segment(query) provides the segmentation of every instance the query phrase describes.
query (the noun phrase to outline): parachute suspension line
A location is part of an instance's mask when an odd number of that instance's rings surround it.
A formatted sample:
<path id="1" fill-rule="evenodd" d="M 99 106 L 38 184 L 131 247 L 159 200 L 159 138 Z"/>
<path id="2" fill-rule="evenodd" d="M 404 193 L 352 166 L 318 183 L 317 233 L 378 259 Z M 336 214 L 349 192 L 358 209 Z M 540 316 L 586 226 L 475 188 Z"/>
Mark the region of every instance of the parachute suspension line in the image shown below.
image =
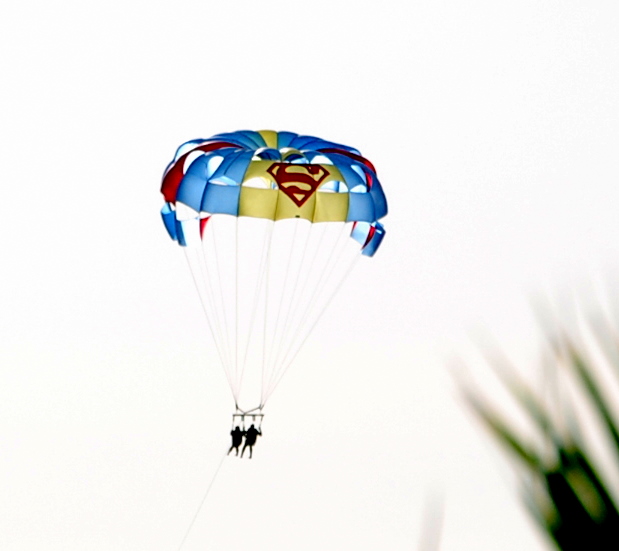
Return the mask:
<path id="1" fill-rule="evenodd" d="M 198 293 L 203 310 L 206 316 L 208 327 L 215 338 L 215 327 L 212 320 L 207 307 L 206 300 L 208 298 L 200 287 L 198 283 L 194 269 L 189 255 L 189 251 L 185 246 L 185 256 L 190 268 L 190 272 L 195 286 Z M 221 349 L 218 339 L 214 338 L 215 344 L 221 362 L 225 369 L 226 364 L 224 355 Z M 198 268 L 201 272 L 203 268 L 199 260 L 197 262 Z"/>
<path id="2" fill-rule="evenodd" d="M 212 478 L 198 507 L 191 521 L 177 550 L 177 551 L 181 551 L 194 524 L 202 508 L 211 489 L 225 459 L 227 455 L 227 449 L 223 455 L 217 468 Z"/>
<path id="3" fill-rule="evenodd" d="M 267 384 L 263 386 L 263 405 L 266 400 L 266 395 L 281 365 L 280 360 L 282 353 L 286 348 L 287 338 L 290 335 L 291 327 L 294 327 L 294 316 L 293 312 L 300 309 L 302 300 L 300 300 L 304 293 L 304 286 L 300 287 L 301 291 L 297 300 L 297 289 L 299 289 L 299 282 L 301 278 L 301 274 L 304 273 L 304 284 L 307 284 L 311 271 L 311 269 L 318 254 L 324 235 L 324 230 L 320 235 L 318 246 L 313 256 L 307 254 L 312 235 L 317 233 L 315 229 L 317 225 L 312 222 L 307 232 L 302 256 L 296 270 L 296 275 L 292 295 L 289 301 L 282 333 L 279 340 L 279 344 L 276 350 L 276 354 Z M 290 319 L 292 313 L 293 320 Z M 308 258 L 311 259 L 308 264 Z"/>
<path id="4" fill-rule="evenodd" d="M 277 351 L 277 342 L 281 342 L 281 336 L 278 334 L 281 327 L 283 332 L 281 321 L 282 321 L 282 310 L 284 306 L 284 300 L 287 290 L 288 290 L 291 277 L 291 269 L 293 254 L 293 250 L 295 247 L 299 225 L 295 223 L 293 234 L 290 243 L 290 250 L 288 255 L 282 290 L 278 306 L 273 337 L 269 353 L 269 362 L 272 367 L 274 365 L 273 358 L 274 351 Z"/>
<path id="5" fill-rule="evenodd" d="M 361 255 L 356 255 L 350 263 L 335 289 L 331 293 L 327 301 L 325 301 L 317 316 L 314 321 L 306 332 L 302 340 L 294 350 L 292 346 L 289 347 L 287 354 L 282 363 L 283 366 L 277 379 L 267 394 L 266 398 L 262 402 L 263 406 L 278 386 L 286 372 L 305 343 L 311 334 L 314 328 L 321 318 L 333 298 L 338 292 L 356 265 Z M 288 358 L 288 357 L 292 351 L 292 355 L 288 360 Z"/>
<path id="6" fill-rule="evenodd" d="M 235 219 L 235 333 L 234 364 L 235 386 L 240 394 L 241 381 L 238 376 L 239 368 L 238 364 L 239 330 L 239 266 L 238 268 L 239 260 L 239 218 L 238 215 Z"/>
<path id="7" fill-rule="evenodd" d="M 265 278 L 264 278 L 269 250 L 269 245 L 271 240 L 273 229 L 273 224 L 272 222 L 268 224 L 267 229 L 264 233 L 261 256 L 258 272 L 258 279 L 256 287 L 256 291 L 254 294 L 254 298 L 251 310 L 251 317 L 248 330 L 248 335 L 245 344 L 245 348 L 243 356 L 241 373 L 239 383 L 239 387 L 241 387 L 248 356 L 250 341 L 256 319 L 257 319 L 258 307 L 262 292 L 262 286 Z"/>
<path id="8" fill-rule="evenodd" d="M 312 306 L 315 304 L 314 298 L 315 299 L 323 289 L 323 284 L 329 280 L 338 263 L 338 259 L 340 259 L 343 251 L 349 243 L 349 237 L 346 225 L 344 222 L 338 238 L 325 265 L 325 269 L 322 271 L 321 276 L 314 289 L 314 293 L 310 302 Z"/>
<path id="9" fill-rule="evenodd" d="M 284 374 L 289 367 L 327 308 L 332 299 L 343 284 L 354 267 L 360 255 L 356 252 L 352 260 L 339 278 L 332 277 L 344 250 L 349 243 L 349 239 L 346 224 L 344 225 L 330 255 L 307 304 L 306 308 L 299 320 L 294 333 L 296 337 L 291 340 L 279 368 L 268 385 L 263 403 L 269 398 L 281 380 Z M 336 284 L 331 292 L 327 292 L 331 286 L 325 283 Z M 326 292 L 327 300 L 323 300 Z"/>
<path id="10" fill-rule="evenodd" d="M 298 224 L 294 224 L 294 229 L 292 237 L 290 241 L 290 249 L 287 256 L 286 267 L 283 282 L 280 290 L 279 305 L 278 303 L 273 333 L 269 347 L 267 359 L 267 368 L 270 372 L 269 381 L 270 379 L 274 368 L 272 360 L 275 344 L 277 340 L 278 330 L 280 326 L 281 314 L 285 294 L 288 287 L 288 283 L 290 276 L 290 268 L 292 261 L 292 254 L 296 239 Z M 268 309 L 269 299 L 267 294 L 265 305 L 265 313 Z M 262 392 L 264 392 L 264 367 L 263 370 L 263 375 Z M 261 396 L 261 404 L 264 404 L 264 398 Z M 265 333 L 267 332 L 265 326 Z"/>
<path id="11" fill-rule="evenodd" d="M 274 381 L 281 366 L 279 359 L 283 349 L 287 347 L 287 342 L 284 337 L 290 333 L 292 327 L 296 323 L 291 323 L 289 319 L 291 311 L 294 311 L 293 320 L 302 308 L 303 300 L 303 296 L 308 289 L 302 287 L 299 296 L 291 295 L 288 305 L 286 320 L 275 359 L 271 363 L 271 368 L 268 379 L 263 382 L 262 395 L 262 405 L 266 402 L 269 391 Z M 297 273 L 297 278 L 295 282 L 295 287 L 298 286 L 299 279 L 298 278 L 299 274 L 304 271 L 309 272 L 305 276 L 305 284 L 317 266 L 312 264 L 308 266 L 304 265 L 308 258 L 315 259 L 318 255 L 319 249 L 315 250 L 313 255 L 308 255 L 307 252 L 311 236 L 318 235 L 315 229 L 317 224 L 310 224 L 310 228 L 305 241 L 305 246 L 303 250 L 303 262 L 295 266 Z M 292 337 L 294 340 L 294 332 Z"/>
<path id="12" fill-rule="evenodd" d="M 309 266 L 315 266 L 316 262 L 319 252 L 322 248 L 324 239 L 327 232 L 327 223 L 313 223 L 312 226 L 312 231 L 319 226 L 321 226 L 322 231 L 321 233 L 313 255 L 308 265 Z M 310 278 L 311 270 L 306 270 L 306 274 L 304 283 L 301 289 L 306 288 L 309 282 Z"/>
<path id="13" fill-rule="evenodd" d="M 354 265 L 360 256 L 360 250 L 356 249 L 357 245 L 352 243 L 350 236 L 350 227 L 344 224 L 337 241 L 333 249 L 333 253 L 326 264 L 320 279 L 314 289 L 311 301 L 308 302 L 308 310 L 303 314 L 302 323 L 299 327 L 299 332 L 303 324 L 311 325 L 313 318 L 309 311 L 315 310 L 322 311 L 325 305 L 321 306 L 321 303 L 326 295 L 326 304 L 328 304 L 335 293 L 329 289 L 333 288 L 339 288 L 344 280 L 345 281 L 351 269 L 350 264 Z M 352 254 L 349 262 L 345 253 Z M 350 249 L 351 244 L 354 248 Z"/>
<path id="14" fill-rule="evenodd" d="M 289 336 L 293 329 L 295 330 L 294 335 L 302 325 L 304 319 L 320 284 L 320 279 L 317 287 L 312 288 L 309 281 L 312 271 L 311 267 L 316 265 L 318 256 L 323 247 L 323 242 L 326 234 L 327 224 L 322 223 L 322 232 L 321 232 L 313 255 L 310 262 L 306 266 L 302 264 L 298 274 L 305 272 L 305 279 L 301 288 L 300 297 L 307 298 L 309 307 L 303 310 L 303 301 L 300 299 L 296 309 L 303 314 L 297 321 L 294 316 L 292 320 L 287 320 L 285 325 L 286 329 L 285 337 Z M 311 230 L 306 243 L 306 247 L 304 254 L 309 247 L 308 242 L 311 234 L 318 233 L 314 229 L 320 224 L 312 224 Z M 286 352 L 295 339 L 294 336 L 289 338 L 284 338 L 282 342 L 290 344 L 285 348 Z M 283 363 L 281 360 L 281 354 L 284 350 L 283 346 L 279 352 L 276 362 L 276 365 L 281 367 Z M 304 289 L 310 289 L 310 293 L 304 293 Z M 320 273 L 321 275 L 325 272 L 321 269 Z"/>
<path id="15" fill-rule="evenodd" d="M 206 250 L 208 241 L 203 238 L 202 245 L 199 257 L 199 265 L 201 273 L 201 279 L 204 283 L 205 287 L 205 291 L 211 303 L 214 320 L 214 327 L 215 331 L 211 328 L 212 333 L 221 357 L 223 367 L 229 383 L 232 389 L 231 380 L 231 367 L 230 363 L 229 352 L 225 345 L 222 329 L 222 323 L 216 299 L 216 294 L 221 297 L 221 292 L 215 293 L 215 286 L 216 280 L 209 268 L 209 262 L 210 256 Z M 211 231 L 215 221 L 211 221 L 211 227 L 207 226 L 206 235 L 213 243 L 213 247 L 215 246 L 212 231 Z M 219 266 L 216 261 L 214 270 L 218 272 Z M 209 312 L 207 311 L 207 317 L 209 317 Z"/>
<path id="16" fill-rule="evenodd" d="M 236 357 L 237 368 L 236 375 L 237 387 L 242 394 L 244 380 L 243 379 L 251 342 L 254 323 L 259 302 L 264 269 L 268 231 L 269 225 L 254 228 L 252 224 L 245 224 L 249 219 L 255 223 L 257 219 L 245 218 L 247 219 L 237 218 L 237 233 L 236 252 L 237 256 L 236 293 L 237 300 L 236 323 L 237 328 Z M 255 257 L 250 255 L 251 261 L 248 265 L 242 263 L 248 249 L 253 252 L 260 251 L 259 256 Z"/>
<path id="17" fill-rule="evenodd" d="M 331 247 L 326 263 L 324 260 L 319 264 L 325 268 L 319 271 L 319 276 L 316 280 L 315 285 L 310 291 L 307 304 L 304 310 L 302 310 L 303 314 L 296 323 L 290 330 L 294 336 L 291 343 L 289 343 L 286 349 L 286 356 L 294 343 L 298 341 L 299 328 L 302 328 L 307 316 L 312 310 L 315 298 L 319 291 L 327 273 L 331 273 L 327 269 L 335 258 L 337 262 L 339 251 L 339 244 L 342 234 L 341 232 L 336 241 L 335 246 Z M 274 366 L 271 376 L 265 388 L 263 384 L 263 390 L 264 398 L 262 403 L 264 404 L 267 395 L 271 394 L 270 390 L 277 379 L 283 365 L 279 364 Z M 321 249 L 317 248 L 314 259 L 318 257 Z M 325 234 L 321 235 L 321 245 L 324 238 Z M 341 225 L 345 228 L 345 222 Z"/>
<path id="18" fill-rule="evenodd" d="M 343 252 L 350 243 L 348 229 L 344 223 L 329 256 L 322 269 L 320 275 L 311 291 L 306 307 L 298 321 L 298 325 L 295 329 L 295 334 L 303 334 L 302 330 L 304 325 L 312 325 L 312 313 L 317 309 L 321 312 L 320 301 L 326 292 L 329 297 L 328 303 L 333 294 L 329 294 L 329 284 L 339 285 L 339 281 L 336 277 L 332 277 L 337 267 L 344 265 L 343 260 Z M 290 342 L 289 349 L 293 347 L 294 342 Z M 354 257 L 357 258 L 356 250 Z M 344 277 L 349 273 L 346 271 Z"/>
<path id="19" fill-rule="evenodd" d="M 275 232 L 275 220 L 270 224 L 271 230 L 268 242 L 266 263 L 265 270 L 265 281 L 264 304 L 263 329 L 262 357 L 261 376 L 261 392 L 260 409 L 263 407 L 264 403 L 263 397 L 266 362 L 266 353 L 267 331 L 266 331 L 268 315 L 268 301 L 270 285 L 270 269 L 272 253 L 273 236 Z"/>
<path id="20" fill-rule="evenodd" d="M 307 255 L 308 245 L 314 224 L 310 224 L 308 231 L 307 230 L 304 244 L 302 248 L 303 252 L 296 271 L 296 277 L 294 277 L 294 285 L 292 288 L 291 298 L 288 302 L 286 313 L 278 343 L 274 348 L 276 352 L 275 358 L 272 363 L 273 369 L 271 377 L 279 366 L 279 359 L 287 341 L 286 337 L 289 333 L 290 317 L 294 307 L 298 305 L 295 299 L 297 293 L 300 277 L 302 272 L 306 271 L 304 263 Z M 292 242 L 296 242 L 296 234 Z M 297 225 L 294 226 L 296 231 Z"/>
<path id="21" fill-rule="evenodd" d="M 225 362 L 224 369 L 230 385 L 231 384 L 232 362 L 229 347 L 225 338 L 224 331 L 227 327 L 225 315 L 225 307 L 223 300 L 220 263 L 216 254 L 216 241 L 214 231 L 219 219 L 211 220 L 210 232 L 207 225 L 210 248 L 207 252 L 206 243 L 202 250 L 202 258 L 205 268 L 209 291 L 212 297 L 217 324 L 218 337 L 225 356 Z"/>
<path id="22" fill-rule="evenodd" d="M 301 291 L 300 296 L 308 300 L 308 304 L 310 304 L 314 293 L 311 292 L 312 288 L 310 281 L 312 273 L 312 267 L 318 264 L 317 260 L 320 252 L 323 248 L 323 242 L 324 242 L 328 224 L 324 223 L 320 224 L 312 224 L 310 235 L 313 235 L 319 231 L 317 229 L 320 225 L 322 230 L 319 237 L 313 254 L 306 268 L 299 271 L 304 271 L 304 279 Z M 288 334 L 297 327 L 297 321 L 293 315 L 293 319 L 288 323 L 286 327 Z M 303 301 L 299 300 L 297 311 L 302 313 L 298 321 L 299 325 L 304 318 L 305 310 L 303 310 Z M 291 342 L 288 340 L 284 339 L 284 342 Z M 310 292 L 305 291 L 308 288 Z"/>
<path id="23" fill-rule="evenodd" d="M 231 345 L 230 333 L 229 329 L 228 318 L 226 314 L 226 306 L 223 299 L 223 285 L 221 275 L 221 268 L 217 272 L 217 278 L 219 286 L 219 293 L 216 294 L 219 296 L 222 308 L 223 322 L 225 331 L 226 343 L 225 349 L 226 349 L 230 355 Z M 218 266 L 223 266 L 220 259 L 219 249 L 217 245 L 217 239 L 215 233 L 215 228 L 217 220 L 212 220 L 212 233 L 215 257 L 215 261 Z M 235 382 L 230 373 L 229 382 L 236 402 L 239 399 L 238 390 L 235 385 Z M 232 368 L 231 358 L 229 358 L 230 364 Z"/>

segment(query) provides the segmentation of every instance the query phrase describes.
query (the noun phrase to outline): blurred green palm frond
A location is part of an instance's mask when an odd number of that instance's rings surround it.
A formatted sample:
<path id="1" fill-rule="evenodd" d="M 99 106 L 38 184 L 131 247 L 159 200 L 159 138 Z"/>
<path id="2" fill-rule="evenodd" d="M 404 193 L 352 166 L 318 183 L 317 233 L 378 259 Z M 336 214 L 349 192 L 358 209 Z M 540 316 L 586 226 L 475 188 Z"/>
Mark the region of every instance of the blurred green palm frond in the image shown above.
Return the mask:
<path id="1" fill-rule="evenodd" d="M 516 420 L 505 413 L 506 407 L 498 407 L 476 387 L 461 382 L 460 386 L 467 404 L 513 460 L 520 483 L 523 500 L 529 512 L 554 544 L 561 550 L 619 550 L 619 396 L 619 341 L 613 327 L 607 323 L 595 325 L 589 322 L 586 333 L 570 337 L 564 332 L 550 342 L 550 367 L 553 372 L 552 380 L 536 390 L 505 361 L 494 357 L 489 362 L 528 426 L 527 430 L 518 429 Z"/>

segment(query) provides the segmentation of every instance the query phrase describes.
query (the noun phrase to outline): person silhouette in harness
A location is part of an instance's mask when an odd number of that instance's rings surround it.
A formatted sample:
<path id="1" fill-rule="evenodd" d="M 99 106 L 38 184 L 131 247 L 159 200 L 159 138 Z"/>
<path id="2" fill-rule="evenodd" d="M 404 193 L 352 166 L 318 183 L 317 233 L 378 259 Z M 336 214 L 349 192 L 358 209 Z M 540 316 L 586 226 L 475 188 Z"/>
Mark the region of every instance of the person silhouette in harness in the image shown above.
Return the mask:
<path id="1" fill-rule="evenodd" d="M 235 429 L 230 432 L 232 439 L 232 444 L 228 452 L 228 456 L 233 449 L 237 450 L 235 456 L 238 456 L 239 447 L 242 442 L 243 436 L 246 434 L 245 431 L 241 431 L 240 427 L 236 425 Z"/>
<path id="2" fill-rule="evenodd" d="M 255 428 L 254 424 L 252 424 L 249 429 L 245 433 L 245 442 L 241 454 L 242 458 L 246 448 L 249 447 L 249 458 L 252 458 L 252 449 L 256 442 L 258 436 L 262 436 L 261 430 Z"/>

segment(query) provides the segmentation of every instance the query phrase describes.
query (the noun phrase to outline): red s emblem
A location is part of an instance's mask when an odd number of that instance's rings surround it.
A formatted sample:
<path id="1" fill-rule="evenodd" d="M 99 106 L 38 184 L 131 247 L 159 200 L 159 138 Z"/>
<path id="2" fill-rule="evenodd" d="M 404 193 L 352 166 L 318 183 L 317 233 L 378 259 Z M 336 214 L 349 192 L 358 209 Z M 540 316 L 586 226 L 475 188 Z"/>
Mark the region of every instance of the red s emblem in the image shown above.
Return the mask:
<path id="1" fill-rule="evenodd" d="M 311 196 L 328 175 L 329 173 L 323 166 L 312 164 L 298 164 L 282 163 L 278 162 L 271 165 L 266 171 L 272 175 L 279 187 L 298 207 L 301 207 Z"/>

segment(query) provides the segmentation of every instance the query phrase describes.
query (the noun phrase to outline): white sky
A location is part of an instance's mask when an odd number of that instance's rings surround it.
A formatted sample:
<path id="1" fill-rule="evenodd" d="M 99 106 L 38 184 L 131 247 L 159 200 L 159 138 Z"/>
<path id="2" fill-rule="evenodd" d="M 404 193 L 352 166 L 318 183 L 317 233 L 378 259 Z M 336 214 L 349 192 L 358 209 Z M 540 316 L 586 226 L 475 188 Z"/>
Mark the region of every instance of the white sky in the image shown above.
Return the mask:
<path id="1" fill-rule="evenodd" d="M 424 511 L 435 493 L 444 497 L 443 551 L 544 550 L 544 543 L 521 510 L 506 462 L 458 402 L 447 368 L 450 358 L 466 347 L 468 331 L 483 327 L 517 357 L 534 357 L 528 301 L 532 292 L 566 293 L 616 265 L 619 158 L 619 10 L 613 2 L 363 1 L 118 2 L 38 1 L 5 2 L 0 9 L 0 142 L 3 193 L 0 305 L 0 548 L 12 551 L 176 550 L 228 443 L 232 402 L 181 251 L 168 238 L 159 217 L 161 174 L 180 142 L 240 128 L 289 130 L 355 146 L 375 163 L 390 204 L 385 242 L 376 257 L 360 264 L 270 401 L 263 433 L 251 462 L 226 459 L 183 550 L 417 550 Z"/>

